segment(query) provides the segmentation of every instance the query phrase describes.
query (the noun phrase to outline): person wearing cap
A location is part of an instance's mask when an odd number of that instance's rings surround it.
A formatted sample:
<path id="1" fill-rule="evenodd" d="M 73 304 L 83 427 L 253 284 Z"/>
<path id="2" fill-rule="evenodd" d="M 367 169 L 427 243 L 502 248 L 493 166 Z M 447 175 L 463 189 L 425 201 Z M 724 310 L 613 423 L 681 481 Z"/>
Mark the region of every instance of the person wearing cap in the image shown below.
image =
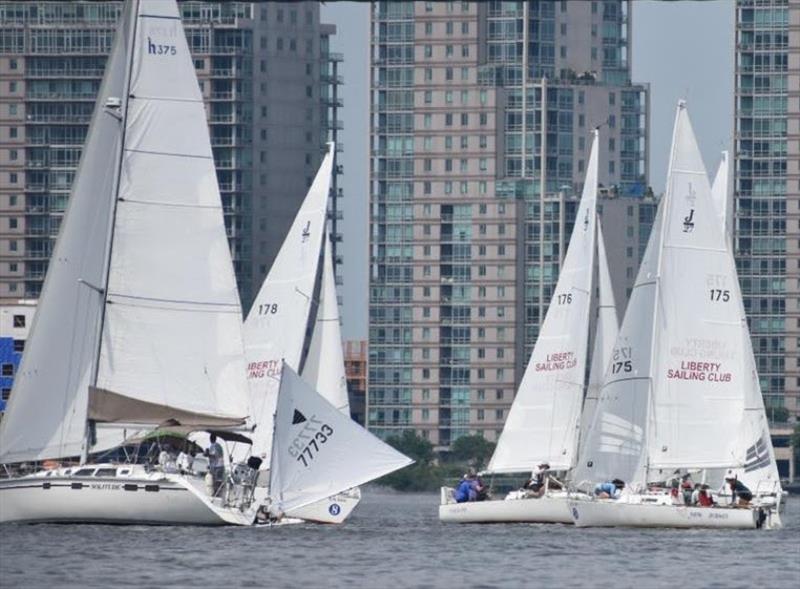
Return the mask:
<path id="1" fill-rule="evenodd" d="M 724 479 L 729 486 L 731 491 L 731 505 L 748 506 L 753 498 L 752 492 L 734 475 L 729 475 Z"/>

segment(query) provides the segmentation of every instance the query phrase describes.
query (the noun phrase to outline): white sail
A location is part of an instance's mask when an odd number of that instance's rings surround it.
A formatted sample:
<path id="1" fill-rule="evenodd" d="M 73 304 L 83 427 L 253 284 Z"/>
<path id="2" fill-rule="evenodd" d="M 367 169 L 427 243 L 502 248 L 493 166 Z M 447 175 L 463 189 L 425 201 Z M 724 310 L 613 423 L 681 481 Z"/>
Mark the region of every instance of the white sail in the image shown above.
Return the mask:
<path id="1" fill-rule="evenodd" d="M 739 444 L 736 454 L 745 456 L 745 463 L 734 471 L 737 477 L 753 490 L 770 483 L 780 487 L 779 476 L 764 406 L 762 393 L 741 293 L 738 280 L 733 288 L 738 291 L 735 298 L 740 302 L 741 332 L 745 365 L 742 372 L 745 395 L 745 409 L 742 426 L 736 431 Z M 726 235 L 728 247 L 732 254 L 733 211 L 730 188 L 729 175 L 728 153 L 723 151 L 721 161 L 712 186 L 712 197 L 720 217 L 720 221 Z"/>
<path id="2" fill-rule="evenodd" d="M 282 360 L 299 370 L 308 337 L 310 314 L 319 273 L 334 152 L 332 143 L 298 212 L 283 244 L 255 300 L 244 324 L 244 336 L 253 416 L 256 426 L 253 437 L 253 453 L 269 455 L 272 442 L 273 417 L 276 406 Z"/>
<path id="3" fill-rule="evenodd" d="M 731 185 L 729 179 L 729 156 L 727 151 L 723 151 L 718 169 L 711 188 L 712 200 L 713 200 L 721 222 L 729 247 L 732 247 L 733 219 L 734 206 L 733 208 Z"/>
<path id="4" fill-rule="evenodd" d="M 581 420 L 581 440 L 585 440 L 587 432 L 592 421 L 598 399 L 606 371 L 610 364 L 619 329 L 618 319 L 611 278 L 606 253 L 601 223 L 598 218 L 597 230 L 598 287 L 599 291 L 596 326 L 589 380 Z"/>
<path id="5" fill-rule="evenodd" d="M 370 481 L 411 464 L 412 460 L 387 445 L 334 407 L 284 363 L 277 405 L 271 461 L 270 481 L 271 511 L 276 514 L 314 503 Z"/>
<path id="6" fill-rule="evenodd" d="M 248 414 L 241 331 L 241 311 L 229 249 L 203 102 L 176 2 L 142 0 L 138 4 L 129 83 L 124 104 L 124 145 L 112 241 L 98 378 L 90 399 L 90 417 L 103 421 L 161 422 L 172 417 L 184 423 L 241 423 Z"/>
<path id="7" fill-rule="evenodd" d="M 573 482 L 609 480 L 617 477 L 630 482 L 641 472 L 645 458 L 645 432 L 649 403 L 649 368 L 653 326 L 658 258 L 662 227 L 663 201 L 658 208 L 649 240 L 611 356 L 611 362 L 607 368 L 602 388 L 587 432 L 582 441 L 580 456 L 572 476 Z"/>
<path id="8" fill-rule="evenodd" d="M 116 171 L 122 145 L 122 131 L 118 118 L 119 110 L 109 98 L 124 99 L 127 55 L 133 32 L 131 27 L 123 26 L 118 30 L 95 106 L 94 114 L 70 196 L 69 203 L 51 259 L 29 338 L 0 429 L 0 462 L 29 461 L 80 455 L 86 431 L 87 391 L 93 381 L 103 303 L 102 290 L 105 278 L 106 255 L 112 220 L 112 195 L 116 180 Z M 131 25 L 130 4 L 125 9 L 124 25 Z"/>
<path id="9" fill-rule="evenodd" d="M 684 103 L 678 104 L 667 188 L 625 317 L 589 436 L 582 455 L 580 476 L 597 480 L 617 476 L 637 485 L 668 477 L 678 468 L 720 468 L 741 463 L 745 457 L 737 452 L 735 431 L 740 425 L 745 406 L 745 367 L 739 297 L 735 267 L 712 200 L 710 187 Z"/>
<path id="10" fill-rule="evenodd" d="M 513 472 L 532 471 L 539 462 L 548 462 L 554 471 L 572 468 L 577 447 L 578 425 L 583 397 L 592 288 L 595 240 L 598 151 L 598 132 L 595 131 L 583 192 L 569 244 L 554 293 L 524 375 L 488 468 L 492 472 Z"/>
<path id="11" fill-rule="evenodd" d="M 325 239 L 324 258 L 322 270 L 322 283 L 316 318 L 309 350 L 302 371 L 303 378 L 317 390 L 327 400 L 346 415 L 350 415 L 347 381 L 345 371 L 335 279 L 330 240 Z"/>

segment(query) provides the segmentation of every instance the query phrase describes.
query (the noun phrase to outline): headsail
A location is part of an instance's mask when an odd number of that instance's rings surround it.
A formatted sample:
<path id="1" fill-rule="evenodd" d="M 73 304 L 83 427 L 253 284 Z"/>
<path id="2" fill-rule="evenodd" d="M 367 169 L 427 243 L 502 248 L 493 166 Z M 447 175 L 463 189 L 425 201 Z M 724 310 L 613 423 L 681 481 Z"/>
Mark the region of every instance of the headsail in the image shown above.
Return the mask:
<path id="1" fill-rule="evenodd" d="M 271 459 L 270 488 L 273 513 L 284 513 L 290 510 L 314 503 L 409 465 L 413 461 L 386 444 L 338 410 L 320 395 L 285 363 L 280 382 Z"/>
<path id="2" fill-rule="evenodd" d="M 124 141 L 105 299 L 106 303 L 96 387 L 90 391 L 90 418 L 124 422 L 126 412 L 136 405 L 137 416 L 143 423 L 159 423 L 172 412 L 179 421 L 187 413 L 215 425 L 243 423 L 248 414 L 241 323 L 241 310 L 226 232 L 203 101 L 176 3 L 157 0 L 138 1 L 129 83 L 123 107 Z M 100 402 L 105 410 L 92 415 Z"/>
<path id="3" fill-rule="evenodd" d="M 569 244 L 554 293 L 524 375 L 488 468 L 491 472 L 515 472 L 532 471 L 539 462 L 548 462 L 555 471 L 572 468 L 577 447 L 578 425 L 583 397 L 592 288 L 592 273 L 594 261 L 598 162 L 598 132 L 595 131 L 583 192 Z"/>
<path id="4" fill-rule="evenodd" d="M 301 206 L 282 246 L 251 308 L 244 325 L 244 334 L 247 363 L 247 377 L 250 383 L 251 404 L 256 428 L 253 437 L 253 453 L 269 455 L 272 442 L 273 417 L 276 406 L 282 360 L 296 369 L 300 368 L 320 266 L 334 153 L 334 146 L 331 142 L 329 149 Z"/>
<path id="5" fill-rule="evenodd" d="M 350 415 L 348 392 L 344 361 L 336 287 L 330 240 L 325 238 L 324 257 L 322 272 L 322 283 L 315 324 L 308 354 L 303 367 L 302 376 L 309 383 L 327 400 L 346 415 Z"/>
<path id="6" fill-rule="evenodd" d="M 597 227 L 597 239 L 598 281 L 599 297 L 594 341 L 589 380 L 581 420 L 581 440 L 585 440 L 587 432 L 592 421 L 594 413 L 606 371 L 610 364 L 613 351 L 619 330 L 618 318 L 606 253 L 601 223 L 598 218 Z"/>
<path id="7" fill-rule="evenodd" d="M 15 462 L 81 455 L 86 427 L 87 388 L 93 381 L 99 334 L 99 321 L 102 313 L 107 251 L 112 220 L 113 194 L 122 141 L 118 100 L 125 101 L 128 56 L 133 34 L 132 4 L 127 4 L 107 65 L 69 201 L 51 259 L 31 331 L 4 417 L 0 425 L 0 462 Z"/>

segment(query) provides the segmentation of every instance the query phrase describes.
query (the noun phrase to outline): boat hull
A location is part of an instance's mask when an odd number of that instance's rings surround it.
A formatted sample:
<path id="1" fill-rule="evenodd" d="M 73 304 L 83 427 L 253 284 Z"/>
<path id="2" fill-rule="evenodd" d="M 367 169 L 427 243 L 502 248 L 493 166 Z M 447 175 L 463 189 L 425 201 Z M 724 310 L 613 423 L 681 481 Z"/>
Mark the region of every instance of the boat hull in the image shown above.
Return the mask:
<path id="1" fill-rule="evenodd" d="M 503 500 L 493 500 L 474 502 L 455 503 L 450 497 L 449 493 L 450 489 L 442 488 L 442 495 L 443 500 L 439 507 L 439 520 L 448 523 L 552 523 L 573 524 L 566 493 L 560 494 L 548 494 L 538 498 L 526 498 L 516 497 Z"/>
<path id="2" fill-rule="evenodd" d="M 341 524 L 347 519 L 360 502 L 361 498 L 361 493 L 359 488 L 355 488 L 309 505 L 288 511 L 286 515 L 292 518 L 298 518 L 308 522 L 320 523 Z"/>
<path id="3" fill-rule="evenodd" d="M 699 507 L 650 503 L 632 503 L 616 500 L 591 500 L 587 501 L 570 501 L 570 511 L 576 527 L 634 527 L 657 528 L 706 528 L 755 529 L 761 527 L 768 529 L 781 528 L 780 517 L 776 509 L 713 507 Z M 765 519 L 760 523 L 762 512 Z"/>
<path id="4" fill-rule="evenodd" d="M 53 477 L 31 477 L 0 480 L 0 523 L 13 522 L 36 523 L 84 523 L 174 525 L 250 525 L 253 521 L 253 515 L 239 510 L 217 506 L 190 483 L 179 478 L 166 477 L 161 479 L 110 478 L 99 480 Z"/>

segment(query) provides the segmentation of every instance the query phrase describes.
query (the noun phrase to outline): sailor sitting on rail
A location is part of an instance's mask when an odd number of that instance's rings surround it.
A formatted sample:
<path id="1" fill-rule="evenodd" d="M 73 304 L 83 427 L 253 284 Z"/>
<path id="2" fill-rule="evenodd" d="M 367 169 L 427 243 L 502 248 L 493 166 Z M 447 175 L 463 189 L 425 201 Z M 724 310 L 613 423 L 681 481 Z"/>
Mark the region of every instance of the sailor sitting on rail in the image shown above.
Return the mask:
<path id="1" fill-rule="evenodd" d="M 615 479 L 611 481 L 597 484 L 594 488 L 594 495 L 601 499 L 609 499 L 607 498 L 615 499 L 619 498 L 625 486 L 625 482 L 619 479 Z"/>

